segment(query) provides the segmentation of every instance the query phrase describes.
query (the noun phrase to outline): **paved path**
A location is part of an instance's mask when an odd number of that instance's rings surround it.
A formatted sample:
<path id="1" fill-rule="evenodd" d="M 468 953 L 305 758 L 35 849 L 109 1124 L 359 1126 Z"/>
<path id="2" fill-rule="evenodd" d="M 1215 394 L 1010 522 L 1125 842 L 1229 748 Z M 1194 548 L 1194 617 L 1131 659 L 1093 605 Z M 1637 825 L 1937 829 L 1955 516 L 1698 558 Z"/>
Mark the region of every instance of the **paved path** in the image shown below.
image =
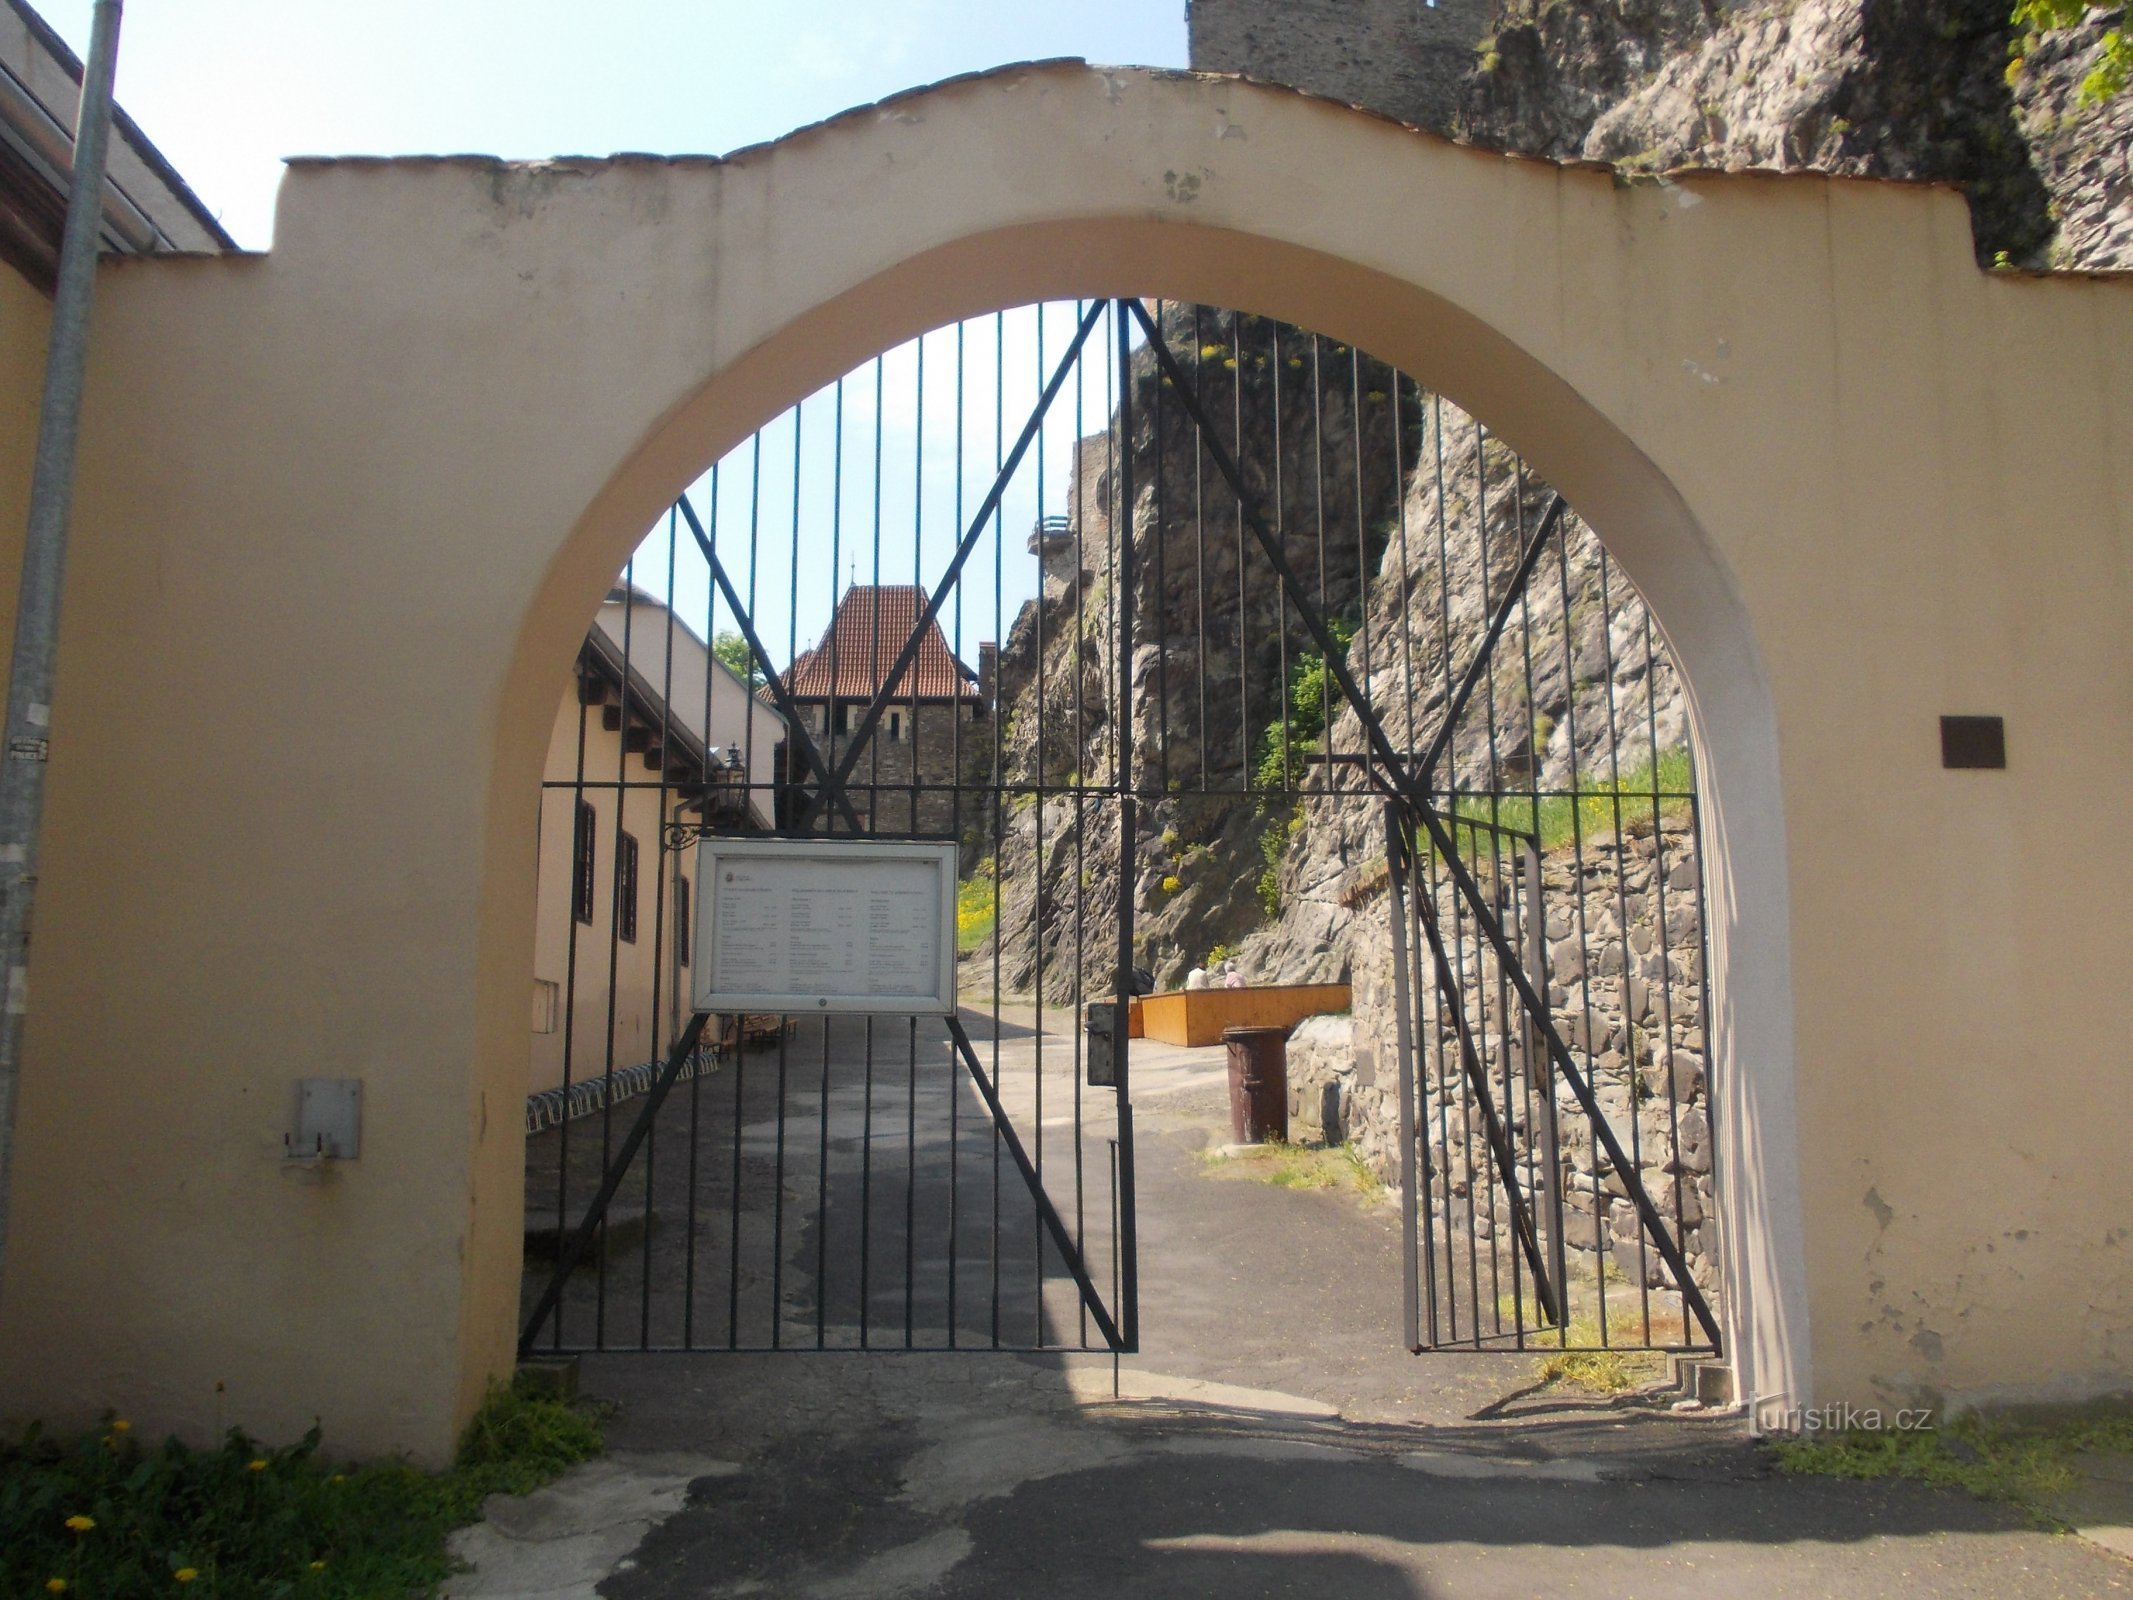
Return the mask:
<path id="1" fill-rule="evenodd" d="M 483 1567 L 454 1594 L 661 1600 L 721 1596 L 1397 1596 L 1404 1600 L 1498 1596 L 2133 1595 L 2133 1565 L 2081 1540 L 2032 1532 L 2003 1508 L 1901 1485 L 1774 1478 L 1736 1420 L 1536 1389 L 1529 1357 L 1412 1357 L 1398 1349 L 1396 1212 L 1343 1195 L 1211 1177 L 1199 1152 L 1225 1135 L 1220 1053 L 1141 1046 L 1134 1057 L 1142 1164 L 1143 1351 L 1117 1375 L 1105 1357 L 944 1353 L 602 1356 L 585 1360 L 584 1386 L 616 1407 L 607 1429 L 615 1458 L 554 1491 L 548 1512 L 466 1540 Z"/>

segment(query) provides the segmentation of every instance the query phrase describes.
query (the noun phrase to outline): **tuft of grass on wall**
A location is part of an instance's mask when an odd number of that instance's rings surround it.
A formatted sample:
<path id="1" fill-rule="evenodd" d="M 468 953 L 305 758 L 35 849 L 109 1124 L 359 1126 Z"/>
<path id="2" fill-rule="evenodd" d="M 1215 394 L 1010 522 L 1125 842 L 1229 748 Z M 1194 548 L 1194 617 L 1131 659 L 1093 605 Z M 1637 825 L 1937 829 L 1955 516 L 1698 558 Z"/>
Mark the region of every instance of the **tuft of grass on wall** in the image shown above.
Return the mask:
<path id="1" fill-rule="evenodd" d="M 1522 832 L 1538 834 L 1542 851 L 1552 850 L 1578 839 L 1611 836 L 1619 824 L 1651 823 L 1656 808 L 1659 819 L 1672 824 L 1688 820 L 1694 776 L 1688 750 L 1677 746 L 1612 776 L 1589 773 L 1576 795 L 1543 795 L 1539 800 L 1515 793 L 1460 796 L 1453 805 L 1454 813 Z M 1476 855 L 1489 854 L 1485 837 L 1473 846 Z"/>
<path id="2" fill-rule="evenodd" d="M 122 1600 L 151 1596 L 212 1597 L 216 1600 L 370 1600 L 428 1594 L 452 1572 L 444 1544 L 452 1529 L 474 1520 L 489 1493 L 526 1493 L 601 1450 L 599 1431 L 583 1413 L 567 1403 L 499 1385 L 469 1425 L 452 1469 L 430 1474 L 400 1461 L 340 1466 L 322 1458 L 317 1427 L 293 1444 L 271 1449 L 233 1428 L 218 1447 L 196 1450 L 174 1439 L 144 1446 L 121 1417 L 71 1442 L 54 1439 L 35 1426 L 0 1448 L 0 1595 Z"/>

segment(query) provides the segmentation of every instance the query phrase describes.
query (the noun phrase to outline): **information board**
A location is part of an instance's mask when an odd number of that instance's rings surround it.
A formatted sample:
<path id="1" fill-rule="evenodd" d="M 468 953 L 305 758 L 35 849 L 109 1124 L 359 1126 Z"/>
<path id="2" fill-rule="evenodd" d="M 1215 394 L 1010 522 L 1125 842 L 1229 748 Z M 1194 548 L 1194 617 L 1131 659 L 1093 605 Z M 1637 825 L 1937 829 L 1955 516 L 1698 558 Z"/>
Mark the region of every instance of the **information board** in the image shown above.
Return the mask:
<path id="1" fill-rule="evenodd" d="M 950 1014 L 956 1009 L 956 844 L 854 839 L 707 838 L 700 842 L 697 863 L 697 951 L 692 978 L 694 1009 L 700 1012 Z"/>

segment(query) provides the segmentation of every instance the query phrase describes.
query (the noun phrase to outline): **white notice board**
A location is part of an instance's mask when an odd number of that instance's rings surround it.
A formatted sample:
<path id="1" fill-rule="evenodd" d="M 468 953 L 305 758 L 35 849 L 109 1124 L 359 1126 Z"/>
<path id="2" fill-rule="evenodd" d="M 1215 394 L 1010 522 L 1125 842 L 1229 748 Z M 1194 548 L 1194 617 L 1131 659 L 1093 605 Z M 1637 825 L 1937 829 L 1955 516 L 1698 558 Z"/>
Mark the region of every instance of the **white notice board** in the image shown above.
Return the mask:
<path id="1" fill-rule="evenodd" d="M 958 850 L 956 844 L 824 838 L 706 838 L 700 842 L 697 863 L 697 957 L 692 968 L 693 1008 L 699 1012 L 951 1014 L 956 1008 L 956 879 Z"/>

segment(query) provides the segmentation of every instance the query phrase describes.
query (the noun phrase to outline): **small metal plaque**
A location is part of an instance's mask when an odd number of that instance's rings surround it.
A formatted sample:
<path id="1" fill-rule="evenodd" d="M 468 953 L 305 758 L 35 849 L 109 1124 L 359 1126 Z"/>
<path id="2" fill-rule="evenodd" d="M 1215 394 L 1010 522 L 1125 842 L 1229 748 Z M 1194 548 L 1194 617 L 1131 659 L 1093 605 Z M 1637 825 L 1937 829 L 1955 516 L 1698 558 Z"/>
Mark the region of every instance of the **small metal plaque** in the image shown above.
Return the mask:
<path id="1" fill-rule="evenodd" d="M 953 843 L 811 838 L 704 838 L 699 847 L 697 874 L 698 959 L 693 970 L 693 1008 L 708 1013 L 948 1015 L 956 1010 L 956 875 L 958 847 Z"/>
<path id="2" fill-rule="evenodd" d="M 1093 1087 L 1115 1087 L 1117 1083 L 1118 1043 L 1115 1032 L 1117 1009 L 1115 1000 L 1087 1002 L 1085 1009 L 1086 1063 L 1087 1083 Z"/>
<path id="3" fill-rule="evenodd" d="M 1940 718 L 1943 767 L 1949 769 L 2005 769 L 2006 763 L 2004 721 L 2000 716 L 1959 715 Z"/>
<path id="4" fill-rule="evenodd" d="M 290 1160 L 354 1159 L 360 1152 L 361 1079 L 298 1079 L 291 1129 L 285 1136 L 285 1153 Z"/>

